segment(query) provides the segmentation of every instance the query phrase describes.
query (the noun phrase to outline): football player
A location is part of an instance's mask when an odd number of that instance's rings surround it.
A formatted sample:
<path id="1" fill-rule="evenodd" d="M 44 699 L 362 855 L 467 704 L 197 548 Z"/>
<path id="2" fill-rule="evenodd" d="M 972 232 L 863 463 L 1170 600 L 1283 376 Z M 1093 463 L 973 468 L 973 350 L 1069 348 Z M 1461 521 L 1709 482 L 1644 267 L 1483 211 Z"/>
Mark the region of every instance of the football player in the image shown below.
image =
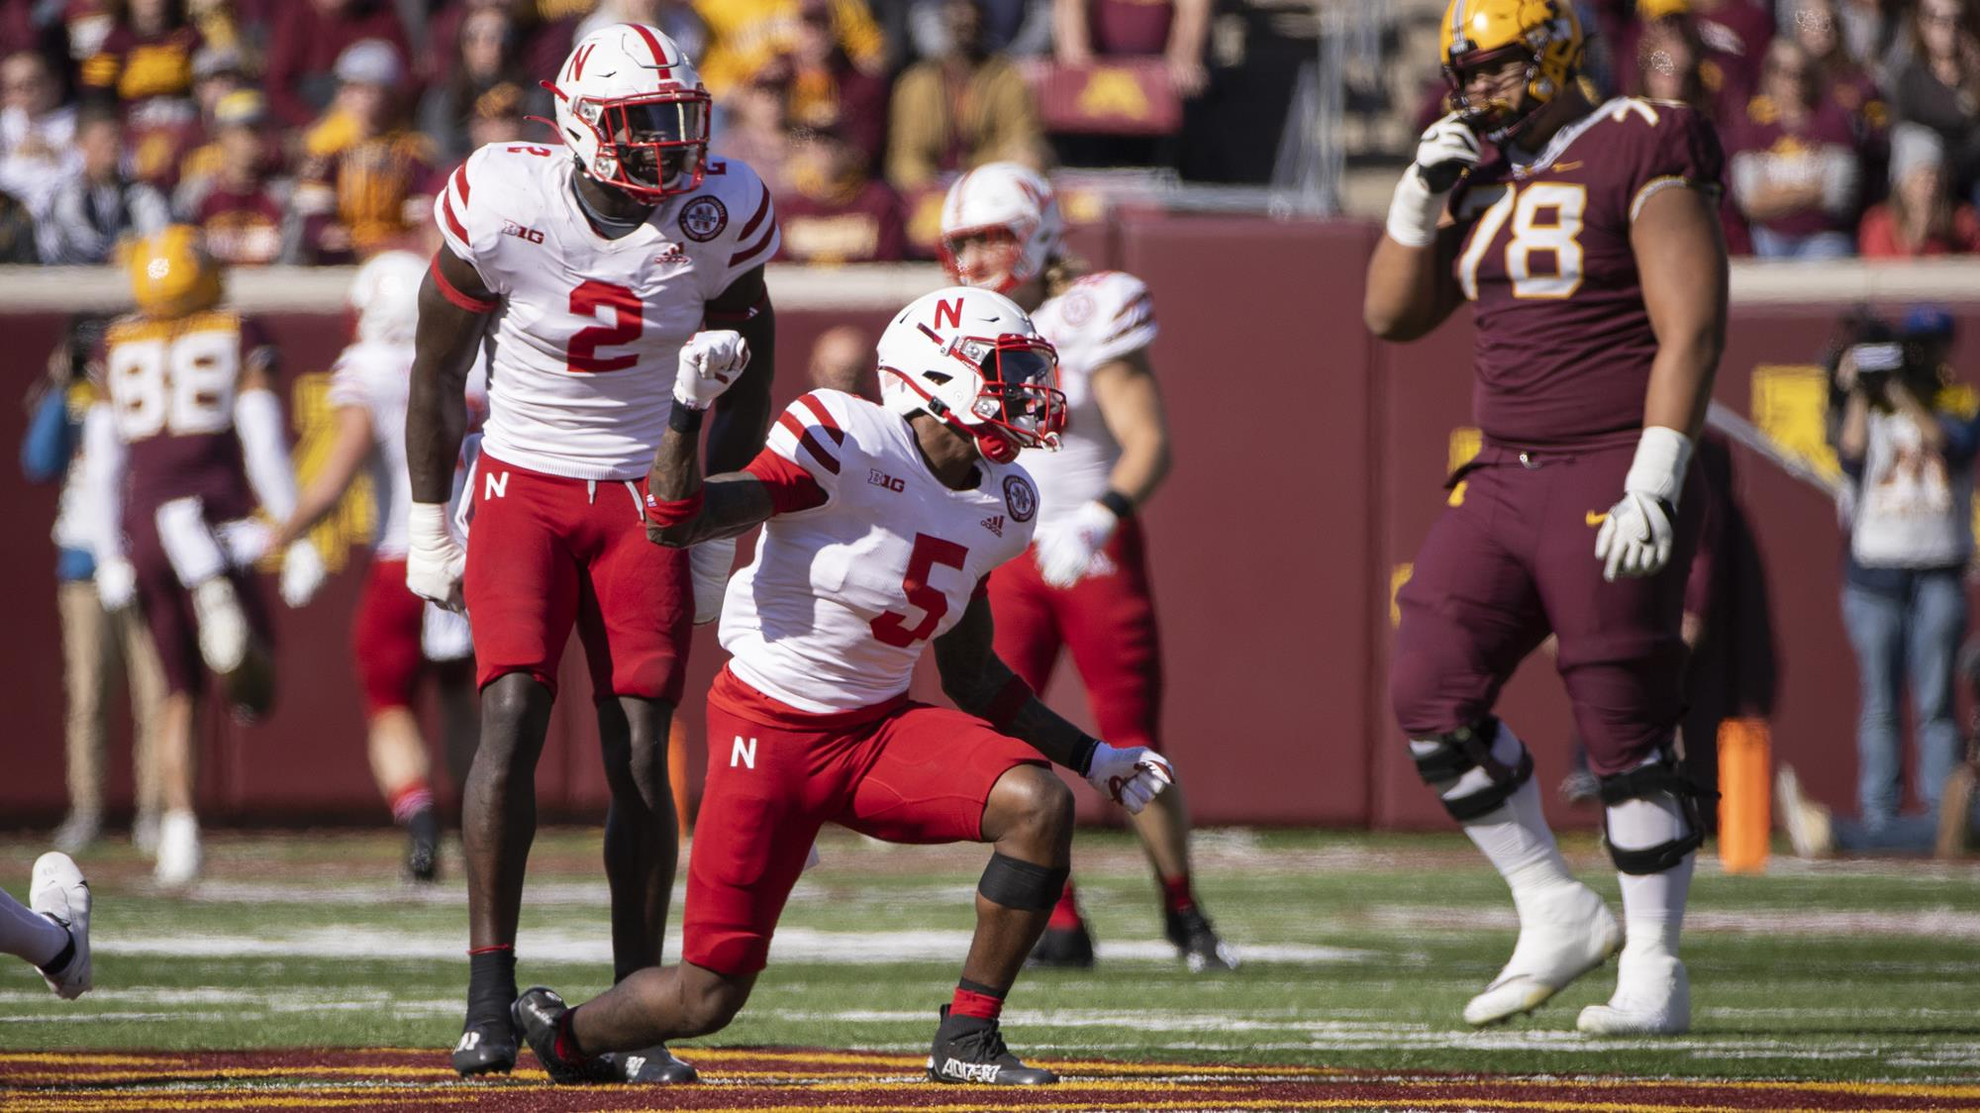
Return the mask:
<path id="1" fill-rule="evenodd" d="M 1021 448 L 1050 446 L 1064 414 L 1051 351 L 1016 304 L 990 291 L 952 287 L 918 299 L 894 318 L 877 345 L 883 403 L 816 389 L 785 410 L 762 453 L 743 470 L 703 479 L 695 457 L 702 415 L 736 376 L 715 362 L 684 352 L 672 414 L 649 481 L 649 533 L 672 548 L 765 525 L 752 562 L 730 582 L 720 635 L 733 657 L 708 694 L 709 765 L 687 887 L 682 964 L 640 971 L 594 1001 L 570 1010 L 553 991 L 535 987 L 516 1001 L 517 1020 L 554 1081 L 575 1083 L 610 1074 L 599 1053 L 720 1030 L 739 1012 L 765 964 L 774 927 L 822 823 L 830 821 L 890 842 L 988 842 L 995 848 L 977 888 L 975 935 L 950 1005 L 944 1006 L 926 1070 L 935 1081 L 1029 1086 L 1057 1081 L 1052 1071 L 1025 1065 L 1005 1047 L 998 1019 L 1004 1000 L 1061 891 L 1069 868 L 1071 793 L 1039 757 L 1071 767 L 1135 812 L 1159 795 L 1171 776 L 1165 759 L 1141 747 L 1115 748 L 1090 737 L 1045 707 L 997 657 L 985 576 L 1026 549 L 1039 508 L 1036 488 L 1017 460 Z M 912 702 L 907 695 L 915 664 L 932 642 L 944 688 L 962 711 Z"/>
<path id="2" fill-rule="evenodd" d="M 0 891 L 0 953 L 13 954 L 38 967 L 50 989 L 63 999 L 75 999 L 94 987 L 89 932 L 92 898 L 88 883 L 69 855 L 51 851 L 39 857 L 32 868 L 29 904 L 24 906 L 9 894 Z"/>
<path id="3" fill-rule="evenodd" d="M 196 718 L 204 683 L 203 665 L 221 678 L 237 716 L 263 716 L 273 704 L 274 678 L 267 617 L 249 573 L 271 544 L 267 519 L 283 521 L 295 510 L 296 492 L 278 399 L 272 387 L 275 352 L 250 321 L 221 308 L 223 270 L 204 250 L 196 229 L 176 224 L 134 244 L 127 259 L 137 311 L 110 323 L 94 373 L 100 396 L 85 421 L 86 452 L 101 518 L 96 533 L 98 587 L 104 597 L 123 598 L 132 586 L 158 649 L 167 689 L 154 747 L 162 804 L 156 867 L 158 882 L 175 888 L 193 882 L 202 866 L 200 837 L 195 814 Z M 302 539 L 286 546 L 280 588 L 287 605 L 302 607 L 324 579 L 322 559 L 311 542 Z"/>
<path id="4" fill-rule="evenodd" d="M 1035 541 L 1028 556 L 1002 566 L 989 582 L 999 657 L 1034 689 L 1044 689 L 1064 648 L 1071 652 L 1102 734 L 1126 743 L 1160 748 L 1161 654 L 1138 511 L 1157 490 L 1170 465 L 1163 404 L 1147 350 L 1158 331 L 1150 292 L 1135 276 L 1111 270 L 1075 277 L 1064 259 L 1061 219 L 1053 188 L 1044 177 L 1016 163 L 991 163 L 965 174 L 950 188 L 941 211 L 942 254 L 952 281 L 1004 293 L 1031 314 L 1040 333 L 1056 348 L 1069 414 L 1058 452 L 1032 452 L 1024 457 L 1042 496 Z M 1237 957 L 1213 930 L 1192 889 L 1187 811 L 1179 787 L 1130 818 L 1153 868 L 1161 896 L 1165 933 L 1192 971 L 1234 969 Z M 1070 878 L 1032 961 L 1042 965 L 1087 967 L 1094 961 L 1093 943 Z"/>
<path id="5" fill-rule="evenodd" d="M 1508 883 L 1522 925 L 1510 962 L 1463 1013 L 1471 1024 L 1489 1024 L 1529 1011 L 1622 948 L 1617 987 L 1609 1002 L 1583 1009 L 1577 1027 L 1595 1034 L 1672 1034 L 1689 1027 L 1689 989 L 1677 942 L 1702 825 L 1697 794 L 1675 747 L 1686 652 L 1680 631 L 1685 581 L 1705 498 L 1689 462 L 1706 410 L 1727 321 L 1727 263 L 1716 214 L 1723 158 L 1712 124 L 1692 107 L 1623 97 L 1594 105 L 1576 80 L 1584 38 L 1567 0 L 1452 0 L 1442 28 L 1443 60 L 1458 109 L 1429 128 L 1399 186 L 1368 272 L 1365 319 L 1379 337 L 1404 342 L 1429 333 L 1466 299 L 1476 303 L 1475 416 L 1484 448 L 1453 480 L 1448 507 L 1428 534 L 1403 590 L 1390 674 L 1391 701 L 1421 775 Z M 1620 876 L 1625 925 L 1567 869 L 1544 818 L 1529 751 L 1491 711 L 1504 680 L 1550 632 L 1558 638 L 1558 666 L 1605 805 L 1606 843 Z M 1481 163 L 1481 139 L 1499 152 Z"/>
<path id="6" fill-rule="evenodd" d="M 472 648 L 465 617 L 420 599 L 407 587 L 405 571 L 410 477 L 406 467 L 405 420 L 419 288 L 428 262 L 408 252 L 392 251 L 375 256 L 358 269 L 349 296 L 358 339 L 341 353 L 333 368 L 328 393 L 334 428 L 324 463 L 301 494 L 293 515 L 277 529 L 276 545 L 300 538 L 334 509 L 362 470 L 370 475 L 376 506 L 372 560 L 352 629 L 353 657 L 367 707 L 369 763 L 396 822 L 408 829 L 405 871 L 415 882 L 431 882 L 437 875 L 439 825 L 430 784 L 430 764 L 413 703 L 420 675 L 430 665 L 440 696 L 450 770 L 457 785 L 464 782 L 473 751 L 475 724 L 470 678 Z M 485 379 L 474 375 L 467 385 L 469 413 L 486 413 Z"/>
<path id="7" fill-rule="evenodd" d="M 407 431 L 411 492 L 407 581 L 415 593 L 472 615 L 483 728 L 463 801 L 471 935 L 469 1007 L 453 1065 L 465 1076 L 510 1069 L 518 1048 L 508 1009 L 516 994 L 514 949 L 526 858 L 535 827 L 533 777 L 557 690 L 559 661 L 574 624 L 585 646 L 611 798 L 604 837 L 617 975 L 659 962 L 679 838 L 665 760 L 672 709 L 679 700 L 691 623 L 714 618 L 733 559 L 733 538 L 675 551 L 648 544 L 643 529 L 644 480 L 672 404 L 669 389 L 681 353 L 740 377 L 710 421 L 709 468 L 736 471 L 758 452 L 768 421 L 775 324 L 762 272 L 780 242 L 770 194 L 745 163 L 707 159 L 709 97 L 681 48 L 650 26 L 615 23 L 580 40 L 549 87 L 556 98 L 555 144 L 502 143 L 481 147 L 451 177 L 434 208 L 444 242 L 422 283 Z M 477 361 L 489 367 L 490 408 L 481 455 L 466 495 L 471 524 L 465 546 L 446 514 L 465 421 L 464 381 Z M 623 1061 L 640 1080 L 687 1081 L 694 1072 L 659 1048 Z"/>

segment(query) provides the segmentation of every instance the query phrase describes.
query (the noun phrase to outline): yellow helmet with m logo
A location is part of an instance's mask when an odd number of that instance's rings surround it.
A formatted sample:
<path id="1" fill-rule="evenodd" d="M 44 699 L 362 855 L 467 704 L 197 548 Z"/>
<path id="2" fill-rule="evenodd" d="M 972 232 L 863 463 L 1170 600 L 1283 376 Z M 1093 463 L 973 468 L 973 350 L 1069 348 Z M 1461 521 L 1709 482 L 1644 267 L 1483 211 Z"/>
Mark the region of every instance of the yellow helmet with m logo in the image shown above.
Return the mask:
<path id="1" fill-rule="evenodd" d="M 1442 62 L 1455 104 L 1487 138 L 1497 142 L 1512 134 L 1526 119 L 1572 84 L 1582 60 L 1584 37 L 1570 0 L 1451 0 L 1440 31 Z M 1523 104 L 1470 104 L 1465 92 L 1465 76 L 1481 67 L 1514 58 L 1527 61 Z"/>
<path id="2" fill-rule="evenodd" d="M 183 317 L 215 306 L 223 295 L 221 267 L 206 251 L 198 228 L 177 223 L 131 243 L 126 257 L 135 303 L 142 314 L 159 320 Z"/>

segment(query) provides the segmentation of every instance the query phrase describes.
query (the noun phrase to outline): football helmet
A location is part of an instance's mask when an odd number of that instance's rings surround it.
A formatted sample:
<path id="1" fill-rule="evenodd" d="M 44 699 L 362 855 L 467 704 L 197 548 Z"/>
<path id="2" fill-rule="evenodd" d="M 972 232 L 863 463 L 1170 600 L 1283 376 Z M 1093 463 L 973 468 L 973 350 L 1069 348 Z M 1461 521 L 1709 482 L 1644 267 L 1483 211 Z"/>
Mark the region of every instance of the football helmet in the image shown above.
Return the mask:
<path id="1" fill-rule="evenodd" d="M 940 252 L 943 264 L 954 282 L 1005 293 L 1039 275 L 1060 246 L 1063 226 L 1053 187 L 1044 176 L 1018 163 L 1000 162 L 987 164 L 966 173 L 951 186 L 943 202 L 940 223 Z M 960 257 L 962 240 L 987 233 L 1007 242 L 999 264 L 974 267 L 966 274 Z"/>
<path id="2" fill-rule="evenodd" d="M 428 264 L 418 256 L 404 251 L 386 251 L 375 256 L 359 267 L 348 295 L 348 304 L 356 316 L 356 333 L 360 340 L 376 343 L 405 344 L 413 342 L 418 318 L 418 295 Z"/>
<path id="3" fill-rule="evenodd" d="M 175 224 L 133 242 L 128 249 L 127 262 L 133 297 L 140 312 L 149 318 L 168 319 L 183 317 L 215 306 L 223 296 L 222 267 L 205 249 L 199 230 L 191 225 Z"/>
<path id="4" fill-rule="evenodd" d="M 1497 144 L 1512 136 L 1541 107 L 1572 85 L 1581 63 L 1585 39 L 1570 0 L 1451 0 L 1440 32 L 1443 73 L 1451 86 L 1454 105 L 1480 135 Z M 1523 98 L 1519 104 L 1470 104 L 1465 93 L 1464 72 L 1510 58 L 1524 58 L 1527 64 Z"/>
<path id="5" fill-rule="evenodd" d="M 561 67 L 556 81 L 542 83 L 555 97 L 555 126 L 585 172 L 595 179 L 651 204 L 700 187 L 705 170 L 711 99 L 691 62 L 677 44 L 655 28 L 633 22 L 602 27 L 578 42 Z"/>
<path id="6" fill-rule="evenodd" d="M 926 412 L 973 439 L 985 458 L 998 463 L 1013 462 L 1022 448 L 1056 448 L 1066 415 L 1065 395 L 1058 389 L 1057 354 L 1022 309 L 999 293 L 959 285 L 924 295 L 902 310 L 881 335 L 876 349 L 883 406 L 904 416 Z"/>

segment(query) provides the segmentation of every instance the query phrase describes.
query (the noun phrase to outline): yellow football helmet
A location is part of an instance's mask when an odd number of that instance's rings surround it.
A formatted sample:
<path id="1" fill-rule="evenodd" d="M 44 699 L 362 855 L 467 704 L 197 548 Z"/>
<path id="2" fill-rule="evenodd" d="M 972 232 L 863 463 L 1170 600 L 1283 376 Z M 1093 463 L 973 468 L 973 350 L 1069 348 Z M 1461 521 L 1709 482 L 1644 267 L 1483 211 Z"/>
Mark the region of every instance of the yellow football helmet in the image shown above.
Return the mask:
<path id="1" fill-rule="evenodd" d="M 1454 105 L 1474 121 L 1474 128 L 1498 143 L 1518 129 L 1535 111 L 1573 84 L 1583 56 L 1584 37 L 1570 0 L 1451 0 L 1441 30 L 1441 54 Z M 1464 90 L 1463 71 L 1514 56 L 1528 59 L 1526 96 L 1521 104 L 1468 105 Z"/>
<path id="2" fill-rule="evenodd" d="M 206 252 L 198 228 L 177 223 L 132 243 L 127 258 L 134 299 L 141 314 L 158 319 L 180 318 L 212 307 L 222 299 L 222 267 Z"/>

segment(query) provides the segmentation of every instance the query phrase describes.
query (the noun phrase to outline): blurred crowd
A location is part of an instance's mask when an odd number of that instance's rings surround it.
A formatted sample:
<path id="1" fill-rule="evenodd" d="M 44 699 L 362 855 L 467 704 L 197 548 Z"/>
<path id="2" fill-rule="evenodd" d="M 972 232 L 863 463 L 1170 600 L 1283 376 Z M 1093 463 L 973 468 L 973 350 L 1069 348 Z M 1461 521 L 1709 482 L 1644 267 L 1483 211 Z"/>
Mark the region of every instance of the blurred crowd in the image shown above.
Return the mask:
<path id="1" fill-rule="evenodd" d="M 455 165 L 488 141 L 549 141 L 551 132 L 530 119 L 550 112 L 545 89 L 574 40 L 604 22 L 639 21 L 663 28 L 694 57 L 715 100 L 713 157 L 740 157 L 757 169 L 779 197 L 785 257 L 825 263 L 932 257 L 935 208 L 946 181 L 975 164 L 1005 157 L 1035 164 L 1168 166 L 1232 180 L 1263 179 L 1288 112 L 1292 67 L 1310 56 L 1318 16 L 1266 0 L 1245 0 L 1218 14 L 1218 47 L 1211 51 L 1212 0 L 3 0 L 0 4 L 0 263 L 92 264 L 112 261 L 118 242 L 176 220 L 202 226 L 213 251 L 231 265 L 347 263 L 391 246 L 429 247 L 431 195 Z M 1220 144 L 1267 152 L 1248 161 L 1209 157 Z M 1189 143 L 1185 125 L 1214 138 Z M 1261 83 L 1256 69 L 1283 74 Z"/>
<path id="2" fill-rule="evenodd" d="M 1715 119 L 1728 160 L 1724 223 L 1733 252 L 1774 259 L 1901 258 L 1970 253 L 1980 245 L 1980 4 L 1967 0 L 1577 0 L 1585 28 L 1594 33 L 1585 75 L 1601 95 L 1621 93 L 1690 103 Z M 1423 115 L 1437 112 L 1442 90 Z"/>

